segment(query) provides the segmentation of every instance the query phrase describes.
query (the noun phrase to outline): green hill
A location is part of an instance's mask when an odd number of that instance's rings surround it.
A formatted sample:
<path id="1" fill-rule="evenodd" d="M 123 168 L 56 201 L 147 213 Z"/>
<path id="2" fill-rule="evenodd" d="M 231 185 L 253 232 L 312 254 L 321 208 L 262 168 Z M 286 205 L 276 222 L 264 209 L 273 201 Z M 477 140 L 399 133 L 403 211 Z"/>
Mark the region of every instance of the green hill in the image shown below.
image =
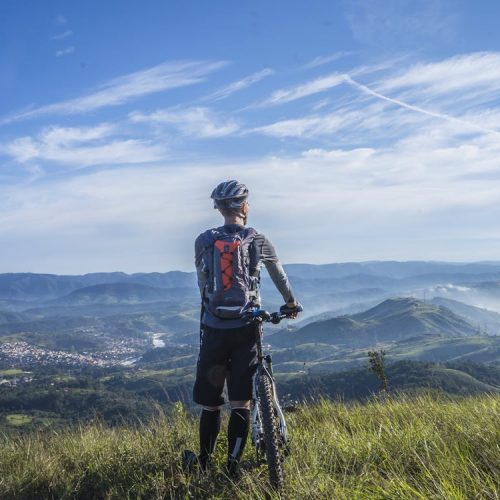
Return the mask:
<path id="1" fill-rule="evenodd" d="M 423 335 L 384 345 L 388 362 L 411 360 L 430 362 L 454 362 L 485 363 L 489 366 L 500 362 L 500 338 L 496 336 L 449 337 L 437 335 Z M 366 365 L 367 348 L 343 348 L 332 344 L 311 343 L 297 345 L 289 348 L 275 349 L 273 354 L 274 370 L 281 373 L 304 371 L 311 373 L 320 373 L 342 371 Z"/>
<path id="2" fill-rule="evenodd" d="M 393 347 L 388 350 L 388 355 L 391 360 L 404 359 L 409 359 L 440 362 L 460 361 L 465 361 L 477 363 L 495 363 L 500 361 L 500 339 L 496 336 L 488 336 L 484 335 L 461 338 L 456 338 L 438 337 L 430 335 L 422 337 L 414 338 L 399 342 Z"/>
<path id="3" fill-rule="evenodd" d="M 390 392 L 402 391 L 409 392 L 422 389 L 437 390 L 456 395 L 475 395 L 483 393 L 495 393 L 500 394 L 500 371 L 494 366 L 486 368 L 484 373 L 468 370 L 476 376 L 464 371 L 450 367 L 446 365 L 405 360 L 387 364 L 386 371 Z M 325 368 L 320 365 L 309 369 L 307 373 L 290 375 L 278 373 L 277 377 L 281 394 L 290 394 L 293 399 L 310 400 L 318 397 L 341 398 L 345 400 L 368 398 L 379 390 L 379 381 L 366 367 L 336 372 L 325 372 Z"/>
<path id="4" fill-rule="evenodd" d="M 364 404 L 345 404 L 320 401 L 310 407 L 305 405 L 287 417 L 292 443 L 292 452 L 285 462 L 286 477 L 284 498 L 357 499 L 497 498 L 500 487 L 498 469 L 500 463 L 498 425 L 500 396 L 486 396 L 457 399 L 423 396 L 374 399 Z M 179 460 L 181 449 L 197 449 L 197 418 L 188 416 L 178 404 L 167 418 L 161 412 L 154 423 L 146 426 L 108 428 L 100 423 L 65 431 L 13 438 L 0 437 L 0 497 L 5 500 L 50 498 L 67 499 L 105 498 L 110 499 L 218 498 L 253 499 L 275 498 L 267 485 L 265 468 L 255 462 L 250 443 L 245 451 L 242 478 L 236 482 L 227 478 L 222 471 L 226 443 L 225 434 L 221 433 L 215 457 L 216 471 L 199 476 L 182 473 Z M 13 415 L 11 420 L 19 420 L 23 415 Z"/>
<path id="5" fill-rule="evenodd" d="M 438 334 L 453 337 L 474 335 L 478 330 L 465 320 L 446 308 L 426 303 L 410 298 L 388 299 L 367 311 L 350 316 L 343 316 L 323 321 L 313 322 L 294 332 L 279 332 L 269 338 L 272 344 L 278 346 L 284 346 L 315 342 L 357 347 L 369 346 L 382 342 L 390 342 L 427 334 Z"/>

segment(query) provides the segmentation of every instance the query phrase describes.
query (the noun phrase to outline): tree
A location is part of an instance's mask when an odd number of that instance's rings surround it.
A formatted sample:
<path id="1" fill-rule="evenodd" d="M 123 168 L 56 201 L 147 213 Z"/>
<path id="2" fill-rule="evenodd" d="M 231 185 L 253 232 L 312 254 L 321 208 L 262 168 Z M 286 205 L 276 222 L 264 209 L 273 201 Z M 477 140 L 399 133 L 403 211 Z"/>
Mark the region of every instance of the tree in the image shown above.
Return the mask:
<path id="1" fill-rule="evenodd" d="M 384 349 L 379 351 L 369 351 L 368 356 L 370 365 L 369 368 L 379 379 L 381 384 L 381 390 L 385 392 L 388 388 L 388 380 L 385 371 L 385 353 Z"/>

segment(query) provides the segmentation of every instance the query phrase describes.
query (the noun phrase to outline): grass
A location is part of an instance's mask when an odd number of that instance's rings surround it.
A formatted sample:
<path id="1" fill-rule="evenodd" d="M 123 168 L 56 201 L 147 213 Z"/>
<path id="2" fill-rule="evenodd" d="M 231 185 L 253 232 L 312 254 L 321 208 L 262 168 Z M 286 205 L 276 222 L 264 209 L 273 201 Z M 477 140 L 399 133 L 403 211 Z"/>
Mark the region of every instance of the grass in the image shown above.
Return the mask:
<path id="1" fill-rule="evenodd" d="M 6 369 L 4 370 L 0 370 L 0 376 L 16 376 L 25 374 L 29 374 L 32 372 L 28 372 L 18 369 Z"/>
<path id="2" fill-rule="evenodd" d="M 28 415 L 22 414 L 10 414 L 5 416 L 5 418 L 8 424 L 14 426 L 23 426 L 32 422 L 32 418 Z"/>
<path id="3" fill-rule="evenodd" d="M 364 404 L 349 404 L 320 401 L 288 415 L 292 444 L 292 453 L 286 462 L 286 498 L 387 499 L 415 499 L 444 498 L 448 499 L 499 498 L 500 457 L 499 396 L 483 396 L 452 400 L 441 396 L 424 395 L 412 397 L 380 398 Z M 0 499 L 59 498 L 236 498 L 249 499 L 273 497 L 267 485 L 265 467 L 254 464 L 251 446 L 247 445 L 245 468 L 241 479 L 235 484 L 221 472 L 225 456 L 226 436 L 221 432 L 215 459 L 218 471 L 208 475 L 190 477 L 182 472 L 179 459 L 182 449 L 197 449 L 197 421 L 186 414 L 181 406 L 176 406 L 170 416 L 160 414 L 151 424 L 135 428 L 108 428 L 97 422 L 82 428 L 53 433 L 38 433 L 15 438 L 6 436 L 0 439 Z"/>

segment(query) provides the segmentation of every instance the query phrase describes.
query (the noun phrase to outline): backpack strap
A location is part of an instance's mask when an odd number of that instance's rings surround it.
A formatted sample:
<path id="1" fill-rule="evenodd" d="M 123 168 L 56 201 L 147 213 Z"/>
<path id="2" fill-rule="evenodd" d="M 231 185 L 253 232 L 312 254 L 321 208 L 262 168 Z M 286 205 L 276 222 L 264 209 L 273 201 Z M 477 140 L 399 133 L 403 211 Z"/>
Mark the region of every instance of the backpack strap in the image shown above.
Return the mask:
<path id="1" fill-rule="evenodd" d="M 247 233 L 244 239 L 246 243 L 248 240 L 249 249 L 250 267 L 249 272 L 250 276 L 254 277 L 258 277 L 258 264 L 259 260 L 254 243 L 255 237 L 259 234 L 258 231 L 253 228 L 249 227 L 250 228 L 246 228 Z"/>
<path id="2" fill-rule="evenodd" d="M 245 232 L 242 239 L 242 245 L 247 245 L 247 249 L 249 260 L 249 270 L 248 272 L 251 283 L 250 296 L 255 300 L 258 296 L 258 273 L 257 269 L 258 259 L 256 259 L 253 242 L 258 233 L 258 231 L 251 227 L 245 228 Z"/>

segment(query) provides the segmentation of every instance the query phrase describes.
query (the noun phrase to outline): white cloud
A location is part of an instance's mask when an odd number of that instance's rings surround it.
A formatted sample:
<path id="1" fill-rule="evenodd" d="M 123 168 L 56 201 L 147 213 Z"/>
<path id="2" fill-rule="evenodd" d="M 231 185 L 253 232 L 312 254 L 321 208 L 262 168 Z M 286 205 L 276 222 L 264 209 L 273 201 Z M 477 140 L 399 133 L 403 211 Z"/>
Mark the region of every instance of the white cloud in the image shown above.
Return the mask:
<path id="1" fill-rule="evenodd" d="M 305 69 L 309 69 L 324 65 L 329 63 L 340 59 L 352 55 L 352 52 L 342 51 L 344 52 L 339 52 L 326 56 L 319 56 L 315 58 L 301 68 Z"/>
<path id="2" fill-rule="evenodd" d="M 63 40 L 73 35 L 73 31 L 71 30 L 66 30 L 64 31 L 59 33 L 52 36 L 51 39 L 54 40 Z"/>
<path id="3" fill-rule="evenodd" d="M 440 68 L 449 68 L 450 79 L 464 74 L 463 93 L 474 90 L 474 106 L 454 98 L 463 91 L 447 88 L 434 67 L 418 80 L 418 72 L 386 66 L 375 75 L 368 66 L 360 79 L 355 69 L 348 75 L 325 75 L 347 83 L 329 95 L 324 89 L 335 82 L 306 82 L 274 97 L 284 103 L 323 91 L 324 103 L 310 103 L 310 111 L 299 115 L 295 106 L 266 109 L 262 115 L 254 111 L 243 119 L 253 127 L 243 131 L 233 117 L 207 107 L 169 108 L 130 114 L 126 127 L 140 134 L 141 140 L 123 136 L 123 124 L 103 123 L 94 127 L 51 127 L 3 145 L 3 152 L 28 167 L 53 164 L 74 166 L 128 163 L 120 168 L 78 171 L 78 175 L 44 176 L 26 185 L 0 184 L 0 248 L 24 248 L 24 262 L 36 262 L 40 271 L 118 269 L 133 271 L 192 267 L 192 239 L 198 232 L 220 221 L 210 205 L 209 192 L 221 179 L 238 178 L 249 185 L 251 192 L 251 223 L 275 240 L 283 262 L 300 261 L 320 262 L 379 259 L 492 260 L 500 253 L 500 223 L 497 212 L 500 201 L 500 142 L 495 134 L 500 124 L 500 112 L 489 104 L 496 91 L 489 76 L 475 86 L 470 84 L 469 73 L 459 68 L 454 75 L 449 59 Z M 228 137 L 225 157 L 195 157 L 196 148 L 189 150 L 191 163 L 177 151 L 178 163 L 166 158 L 164 147 L 149 138 L 159 131 L 164 136 L 173 129 L 191 138 Z M 230 162 L 227 151 L 236 150 L 229 138 L 246 134 L 263 134 L 281 141 L 247 141 L 261 149 L 244 150 Z M 7 256 L 12 270 L 26 269 L 16 251 Z M 262 153 L 269 145 L 288 152 L 274 155 Z M 475 58 L 477 72 L 494 59 Z M 301 234 L 301 246 L 295 245 L 298 227 Z"/>
<path id="4" fill-rule="evenodd" d="M 225 86 L 206 97 L 205 100 L 213 100 L 215 101 L 224 99 L 230 95 L 234 93 L 244 89 L 252 85 L 273 74 L 274 74 L 274 71 L 270 69 L 265 69 L 254 73 L 244 78 L 237 81 L 231 83 Z"/>
<path id="5" fill-rule="evenodd" d="M 108 123 L 102 123 L 93 127 L 84 127 L 80 128 L 74 127 L 63 127 L 53 126 L 44 128 L 41 133 L 40 136 L 41 141 L 47 144 L 56 145 L 68 145 L 72 143 L 90 141 L 104 138 L 110 136 L 116 129 L 116 125 Z"/>
<path id="6" fill-rule="evenodd" d="M 138 112 L 131 113 L 130 116 L 131 121 L 136 122 L 155 123 L 171 125 L 180 130 L 182 134 L 200 138 L 206 138 L 221 137 L 233 134 L 238 131 L 239 127 L 235 121 L 229 118 L 222 117 L 208 108 L 204 107 L 192 107 L 184 109 L 168 109 L 158 110 L 150 114 L 145 114 Z"/>
<path id="7" fill-rule="evenodd" d="M 68 55 L 74 52 L 75 51 L 75 47 L 73 46 L 68 46 L 63 49 L 57 50 L 55 54 L 57 58 L 65 55 Z"/>
<path id="8" fill-rule="evenodd" d="M 105 123 L 95 127 L 85 128 L 75 128 L 49 127 L 42 130 L 35 138 L 27 136 L 21 137 L 1 146 L 0 151 L 20 163 L 36 161 L 54 162 L 59 164 L 80 167 L 95 165 L 136 164 L 152 162 L 164 158 L 165 148 L 144 140 L 118 139 L 109 139 L 110 135 L 115 131 L 115 126 Z"/>
<path id="9" fill-rule="evenodd" d="M 281 120 L 252 128 L 246 133 L 259 133 L 278 138 L 295 137 L 320 139 L 335 133 L 335 140 L 345 143 L 350 140 L 356 143 L 378 140 L 399 140 L 405 137 L 410 137 L 423 128 L 441 122 L 449 122 L 450 126 L 442 124 L 436 130 L 439 135 L 446 132 L 448 141 L 454 141 L 460 135 L 475 135 L 479 134 L 496 135 L 500 134 L 500 116 L 496 110 L 485 108 L 484 104 L 498 97 L 496 82 L 500 80 L 500 54 L 475 54 L 464 57 L 452 58 L 436 63 L 415 66 L 406 71 L 388 71 L 391 65 L 377 64 L 374 71 L 385 71 L 384 79 L 372 84 L 362 84 L 353 75 L 369 75 L 374 72 L 368 66 L 355 69 L 349 74 L 336 74 L 314 80 L 285 91 L 281 90 L 273 94 L 274 102 L 292 100 L 328 89 L 330 84 L 338 85 L 344 81 L 353 91 L 347 90 L 335 98 L 329 97 L 311 106 L 315 113 Z M 467 94 L 470 87 L 474 88 L 475 107 L 469 103 L 464 107 L 455 94 Z M 391 89 L 394 94 L 398 89 L 405 92 L 394 97 L 379 89 Z M 330 108 L 327 112 L 319 113 L 322 108 Z M 430 96 L 438 99 L 429 104 Z M 416 104 L 420 99 L 424 104 Z"/>
<path id="10" fill-rule="evenodd" d="M 314 137 L 331 134 L 340 128 L 343 121 L 342 116 L 335 113 L 331 113 L 323 116 L 316 115 L 312 115 L 301 118 L 284 120 L 249 130 L 245 133 L 258 133 L 274 137 L 282 138 L 291 137 Z"/>
<path id="11" fill-rule="evenodd" d="M 497 209 L 500 198 L 500 183 L 492 183 L 489 179 L 465 178 L 458 174 L 496 169 L 500 145 L 478 141 L 465 147 L 445 147 L 433 140 L 431 128 L 427 143 L 406 141 L 389 148 L 325 149 L 310 150 L 295 156 L 265 157 L 259 160 L 145 167 L 130 166 L 125 168 L 88 173 L 71 178 L 58 178 L 44 184 L 0 188 L 0 234 L 12 244 L 43 233 L 43 242 L 54 242 L 44 255 L 25 255 L 40 264 L 38 270 L 48 270 L 42 265 L 59 255 L 59 270 L 73 267 L 73 271 L 121 268 L 128 271 L 183 268 L 190 269 L 192 265 L 192 240 L 202 230 L 219 222 L 217 213 L 211 209 L 209 194 L 214 185 L 225 178 L 238 178 L 249 186 L 251 193 L 250 223 L 269 235 L 277 246 L 283 261 L 327 262 L 345 260 L 429 258 L 447 260 L 493 259 L 499 245 L 476 245 L 477 234 L 500 234 Z M 297 227 L 302 235 L 300 248 L 296 246 Z M 69 256 L 68 248 L 75 252 Z"/>
<path id="12" fill-rule="evenodd" d="M 342 84 L 344 81 L 343 75 L 338 73 L 332 73 L 332 74 L 318 78 L 303 84 L 287 89 L 280 89 L 272 93 L 270 97 L 264 100 L 259 106 L 277 105 L 286 103 L 312 95 L 318 93 L 326 91 Z"/>
<path id="13" fill-rule="evenodd" d="M 496 99 L 500 96 L 498 83 L 500 79 L 500 53 L 482 52 L 455 56 L 438 62 L 428 63 L 419 63 L 395 76 L 389 78 L 382 82 L 378 89 L 382 92 L 398 90 L 408 90 L 413 96 L 427 97 L 441 97 L 452 94 L 455 100 L 457 94 L 466 99 L 472 90 L 474 96 L 479 92 L 488 94 Z"/>
<path id="14" fill-rule="evenodd" d="M 411 105 L 400 100 L 389 97 L 379 93 L 364 85 L 354 80 L 346 74 L 345 77 L 345 81 L 356 88 L 367 94 L 391 103 L 409 110 L 424 114 L 431 117 L 449 121 L 459 124 L 467 129 L 474 129 L 485 133 L 500 134 L 500 131 L 486 128 L 477 123 L 472 122 L 443 113 L 436 112 L 424 109 L 418 106 Z"/>
<path id="15" fill-rule="evenodd" d="M 163 63 L 148 69 L 129 74 L 110 80 L 99 87 L 92 93 L 73 99 L 25 110 L 0 119 L 0 126 L 20 120 L 46 115 L 87 113 L 104 107 L 120 105 L 138 97 L 157 92 L 198 83 L 204 80 L 206 75 L 223 67 L 225 62 L 188 61 L 184 62 Z"/>

